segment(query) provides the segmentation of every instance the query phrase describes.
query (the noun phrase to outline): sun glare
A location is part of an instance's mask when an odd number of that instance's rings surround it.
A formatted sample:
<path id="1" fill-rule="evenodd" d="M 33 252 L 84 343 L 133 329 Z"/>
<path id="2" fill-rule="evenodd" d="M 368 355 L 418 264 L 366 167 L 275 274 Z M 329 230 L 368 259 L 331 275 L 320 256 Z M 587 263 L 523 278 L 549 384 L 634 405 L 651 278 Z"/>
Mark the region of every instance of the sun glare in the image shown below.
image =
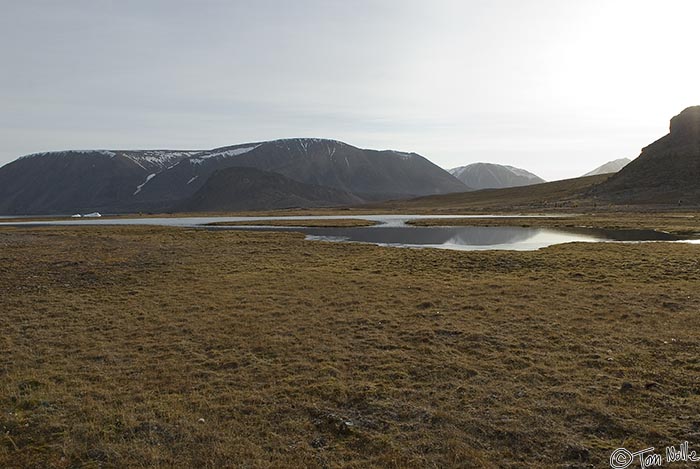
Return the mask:
<path id="1" fill-rule="evenodd" d="M 566 95 L 582 106 L 589 106 L 593 103 L 616 102 L 622 106 L 642 107 L 662 115 L 667 115 L 670 108 L 675 110 L 700 102 L 700 89 L 697 85 L 697 78 L 700 73 L 700 62 L 687 55 L 688 45 L 697 42 L 697 20 L 700 16 L 700 2 L 690 1 L 668 2 L 602 2 L 598 8 L 589 10 L 587 15 L 580 20 L 570 34 L 568 50 L 560 65 L 559 78 L 560 86 L 566 90 Z"/>

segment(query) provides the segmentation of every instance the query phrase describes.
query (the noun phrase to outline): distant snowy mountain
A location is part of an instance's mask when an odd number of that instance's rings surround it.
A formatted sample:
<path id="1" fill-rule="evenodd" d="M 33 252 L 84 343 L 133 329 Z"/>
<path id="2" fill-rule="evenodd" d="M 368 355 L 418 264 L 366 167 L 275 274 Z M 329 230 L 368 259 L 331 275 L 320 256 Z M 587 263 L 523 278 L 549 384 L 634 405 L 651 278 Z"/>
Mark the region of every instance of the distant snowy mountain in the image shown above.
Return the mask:
<path id="1" fill-rule="evenodd" d="M 306 186 L 296 186 L 283 180 L 287 193 L 298 198 L 296 204 L 305 203 L 317 206 L 349 201 L 353 203 L 465 191 L 470 189 L 445 171 L 418 154 L 393 151 L 363 150 L 335 140 L 298 138 L 243 144 L 209 150 L 128 150 L 79 150 L 38 153 L 22 157 L 0 168 L 0 214 L 67 214 L 99 211 L 105 213 L 175 210 L 202 188 L 214 172 L 233 167 L 252 168 L 281 175 Z M 274 201 L 274 206 L 285 205 L 264 188 L 260 184 L 275 184 L 283 179 L 257 175 L 254 187 L 262 200 Z M 240 191 L 217 192 L 217 204 L 223 204 L 220 194 L 228 194 L 232 197 Z M 264 208 L 264 204 L 249 197 L 250 206 Z M 228 177 L 228 181 L 239 181 L 242 185 L 243 178 Z"/>
<path id="2" fill-rule="evenodd" d="M 585 176 L 591 176 L 603 174 L 616 173 L 619 171 L 632 161 L 631 159 L 627 158 L 615 159 L 617 160 L 610 161 L 591 171 L 583 175 Z"/>
<path id="3" fill-rule="evenodd" d="M 451 169 L 448 171 L 467 186 L 476 190 L 491 188 L 502 188 L 524 186 L 546 182 L 543 179 L 523 169 L 505 165 L 501 165 L 489 163 L 475 163 Z"/>

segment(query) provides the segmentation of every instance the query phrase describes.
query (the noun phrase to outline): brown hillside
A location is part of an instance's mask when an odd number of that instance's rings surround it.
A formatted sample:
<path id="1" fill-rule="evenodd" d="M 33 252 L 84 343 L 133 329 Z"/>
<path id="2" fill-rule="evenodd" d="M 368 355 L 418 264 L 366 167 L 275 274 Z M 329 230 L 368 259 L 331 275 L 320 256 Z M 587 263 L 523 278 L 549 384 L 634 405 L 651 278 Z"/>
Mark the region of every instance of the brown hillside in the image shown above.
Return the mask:
<path id="1" fill-rule="evenodd" d="M 670 121 L 670 133 L 643 149 L 640 156 L 604 183 L 592 190 L 590 194 L 616 203 L 694 205 L 700 203 L 700 106 L 694 106 L 686 109 Z"/>
<path id="2" fill-rule="evenodd" d="M 395 209 L 405 211 L 417 211 L 428 210 L 432 212 L 438 211 L 453 212 L 466 211 L 511 211 L 539 209 L 573 208 L 583 205 L 591 205 L 595 202 L 591 199 L 585 198 L 581 195 L 593 186 L 606 180 L 611 175 L 607 174 L 551 182 L 527 186 L 502 189 L 490 189 L 477 191 L 422 197 L 410 200 L 389 202 L 376 206 L 385 209 Z"/>

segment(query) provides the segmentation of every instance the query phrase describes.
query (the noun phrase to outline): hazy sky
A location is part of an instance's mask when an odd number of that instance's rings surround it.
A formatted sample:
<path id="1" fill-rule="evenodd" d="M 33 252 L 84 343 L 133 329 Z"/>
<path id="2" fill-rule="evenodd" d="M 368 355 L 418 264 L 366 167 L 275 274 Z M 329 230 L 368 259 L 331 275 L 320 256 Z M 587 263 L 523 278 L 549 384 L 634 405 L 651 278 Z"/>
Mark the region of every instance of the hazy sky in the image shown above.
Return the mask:
<path id="1" fill-rule="evenodd" d="M 667 132 L 669 119 L 687 106 L 700 104 L 700 63 L 698 59 L 700 0 L 531 0 L 446 1 L 428 0 L 165 0 L 73 1 L 0 0 L 0 165 L 31 152 L 62 149 L 105 148 L 121 149 L 150 148 L 203 149 L 251 141 L 300 136 L 338 139 L 360 147 L 415 151 L 446 168 L 482 161 L 519 165 L 549 180 L 577 176 L 609 160 L 637 156 L 641 148 Z"/>

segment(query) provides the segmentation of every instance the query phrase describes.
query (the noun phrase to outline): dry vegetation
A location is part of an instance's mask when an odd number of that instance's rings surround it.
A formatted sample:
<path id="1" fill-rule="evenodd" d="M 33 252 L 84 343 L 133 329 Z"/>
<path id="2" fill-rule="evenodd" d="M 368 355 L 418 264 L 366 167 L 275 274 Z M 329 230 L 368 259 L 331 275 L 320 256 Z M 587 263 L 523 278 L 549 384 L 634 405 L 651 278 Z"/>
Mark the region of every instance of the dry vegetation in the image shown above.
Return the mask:
<path id="1" fill-rule="evenodd" d="M 584 208 L 602 210 L 620 210 L 620 206 L 613 206 L 607 203 L 603 204 L 583 195 L 594 186 L 608 179 L 610 175 L 599 175 L 551 182 L 534 185 L 501 189 L 488 189 L 469 192 L 430 196 L 413 199 L 375 204 L 375 208 L 381 208 L 385 211 L 393 210 L 397 211 L 423 213 L 463 213 L 467 212 L 482 213 L 506 212 L 510 213 L 530 212 L 534 210 L 557 211 L 565 211 L 578 210 Z"/>
<path id="2" fill-rule="evenodd" d="M 409 224 L 417 226 L 511 226 L 560 228 L 567 227 L 591 227 L 605 229 L 624 229 L 655 230 L 664 231 L 684 237 L 693 238 L 700 238 L 700 213 L 676 213 L 672 212 L 660 213 L 639 213 L 592 213 L 551 217 L 468 218 L 438 219 L 422 219 L 410 221 Z"/>
<path id="3" fill-rule="evenodd" d="M 359 219 L 321 219 L 299 220 L 285 220 L 280 220 L 241 221 L 235 222 L 216 222 L 207 224 L 207 226 L 261 226 L 304 227 L 362 227 L 375 226 L 377 222 Z"/>
<path id="4" fill-rule="evenodd" d="M 299 234 L 171 229 L 147 227 L 80 227 L 72 228 L 0 228 L 0 467 L 561 467 L 604 467 L 612 449 L 622 445 L 632 449 L 700 441 L 700 315 L 700 246 L 684 244 L 568 244 L 533 252 L 463 252 L 385 248 L 367 245 L 308 242 Z"/>

